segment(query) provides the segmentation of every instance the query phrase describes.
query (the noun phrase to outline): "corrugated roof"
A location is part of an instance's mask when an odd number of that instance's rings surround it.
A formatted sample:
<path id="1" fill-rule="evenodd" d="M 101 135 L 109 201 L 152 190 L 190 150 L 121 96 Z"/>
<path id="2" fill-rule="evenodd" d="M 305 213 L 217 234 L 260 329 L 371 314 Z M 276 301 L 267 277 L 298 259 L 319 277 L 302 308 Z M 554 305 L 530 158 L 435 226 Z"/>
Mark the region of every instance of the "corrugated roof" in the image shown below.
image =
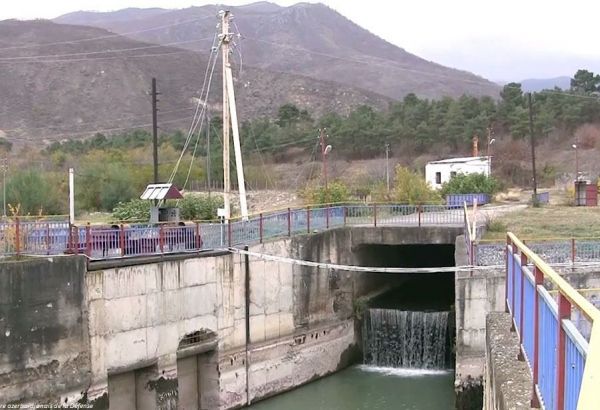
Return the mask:
<path id="1" fill-rule="evenodd" d="M 467 157 L 453 158 L 441 160 L 433 161 L 429 162 L 429 164 L 434 164 L 453 163 L 466 163 L 470 162 L 479 161 L 485 162 L 487 161 L 487 157 L 483 156 L 480 156 L 476 157 Z"/>
<path id="2" fill-rule="evenodd" d="M 172 184 L 149 184 L 146 188 L 144 192 L 140 197 L 140 199 L 147 200 L 179 199 L 184 197 L 182 195 Z"/>

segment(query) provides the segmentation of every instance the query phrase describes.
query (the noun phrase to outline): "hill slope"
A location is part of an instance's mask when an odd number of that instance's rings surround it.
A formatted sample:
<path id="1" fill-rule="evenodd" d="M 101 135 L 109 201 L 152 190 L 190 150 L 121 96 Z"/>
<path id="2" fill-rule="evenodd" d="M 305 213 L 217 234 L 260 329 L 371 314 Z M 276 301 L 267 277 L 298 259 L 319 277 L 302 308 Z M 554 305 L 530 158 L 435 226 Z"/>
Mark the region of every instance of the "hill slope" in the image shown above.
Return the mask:
<path id="1" fill-rule="evenodd" d="M 9 138 L 28 136 L 37 138 L 58 139 L 70 136 L 87 136 L 94 130 L 131 129 L 138 125 L 148 126 L 151 121 L 149 89 L 152 76 L 157 78 L 160 95 L 159 108 L 159 124 L 162 129 L 187 129 L 204 76 L 208 55 L 182 49 L 148 44 L 120 36 L 98 28 L 59 24 L 47 21 L 8 21 L 0 21 L 0 120 L 0 131 L 5 131 Z M 389 99 L 373 93 L 294 75 L 279 73 L 244 66 L 243 71 L 235 68 L 240 121 L 251 117 L 274 114 L 281 104 L 291 102 L 316 114 L 332 111 L 346 112 L 360 104 L 368 104 L 381 108 L 387 106 Z M 216 67 L 209 104 L 216 115 L 220 115 L 221 89 L 221 70 Z"/>
<path id="2" fill-rule="evenodd" d="M 336 82 L 369 90 L 394 98 L 400 98 L 411 92 L 424 97 L 460 96 L 464 93 L 474 95 L 498 95 L 499 87 L 495 84 L 470 73 L 449 68 L 427 61 L 385 41 L 350 21 L 335 11 L 321 4 L 300 3 L 289 7 L 281 7 L 266 1 L 239 7 L 228 7 L 235 16 L 235 22 L 242 36 L 241 45 L 244 62 L 249 65 L 284 72 L 293 72 L 317 79 Z M 161 44 L 189 41 L 178 46 L 196 50 L 207 50 L 210 45 L 209 41 L 188 42 L 212 36 L 215 30 L 216 12 L 225 6 L 207 5 L 178 10 L 158 10 L 149 11 L 127 9 L 115 12 L 95 13 L 78 12 L 58 17 L 57 22 L 94 25 L 141 40 Z"/>
<path id="3" fill-rule="evenodd" d="M 557 87 L 567 91 L 570 87 L 571 78 L 567 76 L 562 76 L 560 77 L 541 79 L 526 79 L 521 82 L 522 90 L 526 92 L 537 92 L 541 91 L 545 89 L 553 89 Z"/>

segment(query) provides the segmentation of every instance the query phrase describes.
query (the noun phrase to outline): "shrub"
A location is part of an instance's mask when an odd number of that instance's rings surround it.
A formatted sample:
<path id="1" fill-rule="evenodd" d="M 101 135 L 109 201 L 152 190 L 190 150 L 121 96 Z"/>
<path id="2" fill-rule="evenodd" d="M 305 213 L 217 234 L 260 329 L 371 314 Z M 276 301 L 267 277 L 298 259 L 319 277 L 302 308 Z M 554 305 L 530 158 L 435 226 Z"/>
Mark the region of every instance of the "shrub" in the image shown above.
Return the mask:
<path id="1" fill-rule="evenodd" d="M 321 204 L 340 203 L 347 202 L 350 197 L 350 189 L 343 183 L 338 181 L 334 181 L 328 184 L 327 190 L 324 186 L 306 187 L 301 193 L 301 195 L 308 204 Z"/>
<path id="2" fill-rule="evenodd" d="M 499 182 L 495 178 L 487 176 L 481 173 L 465 174 L 460 173 L 451 178 L 448 182 L 444 183 L 440 191 L 443 196 L 450 194 L 462 194 L 481 193 L 491 195 L 499 191 L 501 187 Z"/>
<path id="3" fill-rule="evenodd" d="M 441 202 L 441 198 L 439 194 L 427 184 L 427 182 L 419 174 L 399 165 L 395 169 L 394 183 L 392 192 L 390 192 L 389 199 L 394 202 L 412 204 L 420 204 Z"/>
<path id="4" fill-rule="evenodd" d="M 183 220 L 213 220 L 217 218 L 217 209 L 224 206 L 224 202 L 222 196 L 213 196 L 187 195 L 179 202 L 180 209 L 180 215 Z"/>
<path id="5" fill-rule="evenodd" d="M 59 177 L 48 174 L 43 174 L 39 171 L 32 169 L 22 171 L 18 171 L 7 178 L 6 195 L 6 202 L 13 205 L 23 215 L 33 214 L 37 215 L 42 214 L 60 214 L 66 212 L 66 199 L 68 194 L 65 191 L 64 181 Z"/>
<path id="6" fill-rule="evenodd" d="M 485 223 L 487 232 L 498 232 L 505 233 L 509 230 L 508 229 L 507 225 L 503 222 L 497 219 L 492 218 L 488 218 Z"/>
<path id="7" fill-rule="evenodd" d="M 127 202 L 119 202 L 114 209 L 112 214 L 114 219 L 119 221 L 138 220 L 149 220 L 150 216 L 151 201 L 138 199 L 134 199 Z"/>

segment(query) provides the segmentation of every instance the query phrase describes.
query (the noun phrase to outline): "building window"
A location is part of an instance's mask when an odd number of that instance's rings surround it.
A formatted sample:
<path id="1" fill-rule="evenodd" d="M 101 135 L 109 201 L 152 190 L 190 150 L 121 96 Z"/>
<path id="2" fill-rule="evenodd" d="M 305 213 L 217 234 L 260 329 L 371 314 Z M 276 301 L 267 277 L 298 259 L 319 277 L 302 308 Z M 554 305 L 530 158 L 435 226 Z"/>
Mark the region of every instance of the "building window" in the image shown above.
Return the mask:
<path id="1" fill-rule="evenodd" d="M 436 172 L 435 176 L 436 184 L 441 184 L 441 172 Z"/>
<path id="2" fill-rule="evenodd" d="M 456 176 L 457 174 L 457 172 L 456 171 L 452 171 L 450 174 L 451 179 L 452 178 Z"/>

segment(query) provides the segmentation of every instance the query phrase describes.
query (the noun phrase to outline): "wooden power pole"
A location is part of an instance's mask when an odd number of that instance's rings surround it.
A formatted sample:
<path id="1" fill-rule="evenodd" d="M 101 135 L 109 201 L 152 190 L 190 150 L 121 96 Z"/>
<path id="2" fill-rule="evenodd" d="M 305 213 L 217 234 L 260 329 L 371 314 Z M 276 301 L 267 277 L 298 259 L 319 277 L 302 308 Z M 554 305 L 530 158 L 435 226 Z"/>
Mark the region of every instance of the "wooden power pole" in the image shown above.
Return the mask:
<path id="1" fill-rule="evenodd" d="M 158 176 L 158 136 L 157 113 L 157 101 L 158 103 L 157 95 L 158 95 L 157 91 L 156 78 L 152 78 L 152 86 L 151 90 L 152 100 L 152 116 L 153 138 L 153 162 L 154 182 L 156 185 L 159 181 Z"/>
<path id="2" fill-rule="evenodd" d="M 532 98 L 531 93 L 528 93 L 529 124 L 531 150 L 532 171 L 533 175 L 533 204 L 537 204 L 537 178 L 536 174 L 535 151 L 535 140 L 533 123 L 533 119 Z"/>

